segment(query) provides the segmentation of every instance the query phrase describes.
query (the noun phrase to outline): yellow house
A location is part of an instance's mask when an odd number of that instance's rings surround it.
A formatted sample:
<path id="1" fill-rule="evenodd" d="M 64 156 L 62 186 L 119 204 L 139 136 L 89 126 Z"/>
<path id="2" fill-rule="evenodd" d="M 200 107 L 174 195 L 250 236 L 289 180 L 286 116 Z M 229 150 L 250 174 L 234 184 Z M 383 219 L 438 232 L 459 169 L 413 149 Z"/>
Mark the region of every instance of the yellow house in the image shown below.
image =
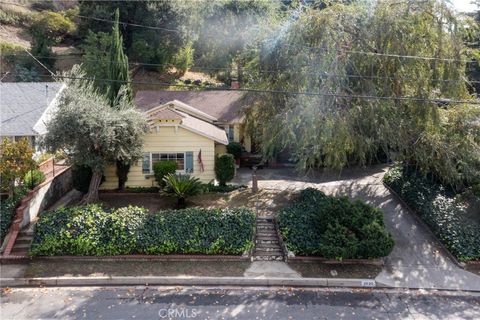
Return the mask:
<path id="1" fill-rule="evenodd" d="M 144 151 L 143 158 L 131 167 L 126 185 L 128 187 L 149 187 L 157 185 L 153 175 L 153 164 L 159 161 L 172 160 L 177 162 L 177 172 L 190 175 L 198 178 L 203 182 L 209 182 L 215 179 L 214 166 L 215 155 L 226 153 L 226 145 L 231 141 L 241 142 L 247 151 L 251 150 L 250 138 L 244 133 L 241 110 L 244 104 L 244 94 L 240 92 L 224 91 L 140 91 L 136 94 L 135 101 L 137 108 L 146 114 L 149 125 L 149 132 L 145 135 L 143 146 Z M 118 187 L 118 181 L 115 166 L 111 166 L 106 169 L 104 183 L 99 187 L 103 189 L 114 189 Z"/>

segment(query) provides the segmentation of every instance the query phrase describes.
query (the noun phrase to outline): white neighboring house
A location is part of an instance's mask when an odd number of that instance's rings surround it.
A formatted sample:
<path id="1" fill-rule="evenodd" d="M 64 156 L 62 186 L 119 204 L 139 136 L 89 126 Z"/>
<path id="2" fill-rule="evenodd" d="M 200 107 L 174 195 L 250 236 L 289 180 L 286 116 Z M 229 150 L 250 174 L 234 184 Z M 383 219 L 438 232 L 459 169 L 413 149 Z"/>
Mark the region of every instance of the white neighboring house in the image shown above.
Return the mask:
<path id="1" fill-rule="evenodd" d="M 9 83 L 0 83 L 0 139 L 8 138 L 16 141 L 26 137 L 34 149 L 39 151 L 39 142 L 41 137 L 45 135 L 47 131 L 45 124 L 52 115 L 58 102 L 58 98 L 65 87 L 65 84 L 54 82 L 13 82 Z"/>

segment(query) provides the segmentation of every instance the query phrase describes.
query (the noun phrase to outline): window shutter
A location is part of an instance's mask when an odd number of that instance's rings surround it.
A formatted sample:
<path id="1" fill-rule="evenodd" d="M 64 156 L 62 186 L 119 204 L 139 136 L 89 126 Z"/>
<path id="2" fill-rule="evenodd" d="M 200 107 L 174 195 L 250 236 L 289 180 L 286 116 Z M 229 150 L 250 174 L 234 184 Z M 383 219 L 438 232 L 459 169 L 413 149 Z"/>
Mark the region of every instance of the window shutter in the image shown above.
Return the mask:
<path id="1" fill-rule="evenodd" d="M 142 172 L 145 174 L 147 174 L 151 172 L 150 163 L 150 153 L 144 153 L 143 158 L 142 168 Z"/>
<path id="2" fill-rule="evenodd" d="M 193 153 L 192 151 L 188 151 L 184 154 L 186 154 L 185 165 L 185 169 L 186 173 L 193 173 L 194 171 Z"/>
<path id="3" fill-rule="evenodd" d="M 234 140 L 234 128 L 233 126 L 229 126 L 228 137 L 229 142 L 233 142 Z"/>

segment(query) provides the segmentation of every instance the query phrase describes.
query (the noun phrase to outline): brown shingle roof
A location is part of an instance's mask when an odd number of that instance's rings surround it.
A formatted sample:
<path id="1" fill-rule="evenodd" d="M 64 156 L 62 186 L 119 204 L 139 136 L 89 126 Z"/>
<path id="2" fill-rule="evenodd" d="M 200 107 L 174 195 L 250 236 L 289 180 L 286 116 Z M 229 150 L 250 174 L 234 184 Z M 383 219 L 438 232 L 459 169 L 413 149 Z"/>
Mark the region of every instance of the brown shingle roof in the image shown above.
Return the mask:
<path id="1" fill-rule="evenodd" d="M 243 92 L 224 90 L 216 90 L 214 91 L 138 91 L 135 97 L 135 102 L 138 109 L 145 111 L 174 100 L 177 100 L 193 107 L 213 117 L 217 118 L 219 122 L 239 122 L 242 118 L 242 109 L 246 104 L 245 93 Z"/>

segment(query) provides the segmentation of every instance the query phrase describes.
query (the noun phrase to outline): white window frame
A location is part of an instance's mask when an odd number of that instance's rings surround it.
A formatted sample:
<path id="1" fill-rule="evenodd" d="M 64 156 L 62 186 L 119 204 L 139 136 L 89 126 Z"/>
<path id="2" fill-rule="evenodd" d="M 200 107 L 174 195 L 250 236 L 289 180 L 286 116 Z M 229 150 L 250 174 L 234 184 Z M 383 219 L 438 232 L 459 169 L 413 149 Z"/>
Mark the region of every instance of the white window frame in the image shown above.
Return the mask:
<path id="1" fill-rule="evenodd" d="M 225 125 L 224 126 L 224 131 L 226 132 L 228 143 L 233 142 L 235 141 L 234 137 L 235 138 L 234 126 L 232 125 L 227 125 L 229 124 Z M 232 130 L 232 134 L 230 136 L 230 129 Z"/>
<path id="2" fill-rule="evenodd" d="M 149 169 L 150 169 L 149 173 L 144 172 L 143 169 L 143 159 L 142 162 L 142 173 L 145 175 L 154 174 L 153 168 L 152 157 L 153 159 L 152 154 L 159 154 L 161 159 L 161 155 L 164 154 L 179 154 L 179 153 L 184 155 L 183 159 L 184 163 L 184 169 L 182 170 L 176 170 L 176 174 L 186 174 L 186 169 L 185 171 L 186 165 L 186 151 L 181 151 L 173 152 L 175 151 L 165 152 L 158 152 L 154 151 L 156 152 L 143 152 L 149 154 Z"/>

